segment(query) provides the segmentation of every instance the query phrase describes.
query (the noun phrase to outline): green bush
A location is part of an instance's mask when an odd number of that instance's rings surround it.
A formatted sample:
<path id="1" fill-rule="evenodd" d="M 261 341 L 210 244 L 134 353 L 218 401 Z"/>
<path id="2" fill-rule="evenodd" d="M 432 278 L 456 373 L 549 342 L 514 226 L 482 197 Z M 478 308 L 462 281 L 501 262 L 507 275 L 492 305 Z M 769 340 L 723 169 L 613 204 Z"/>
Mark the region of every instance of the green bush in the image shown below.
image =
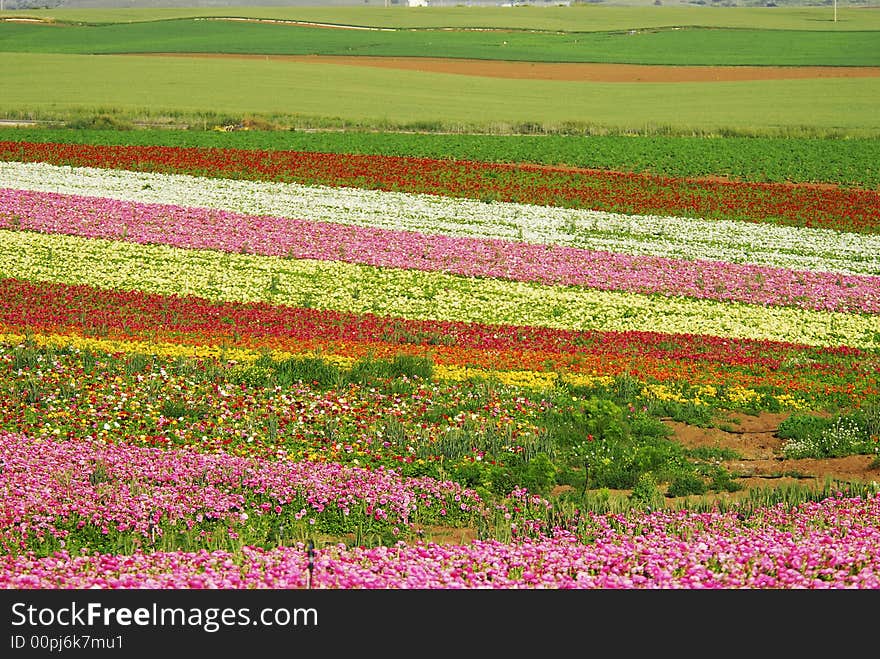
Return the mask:
<path id="1" fill-rule="evenodd" d="M 831 423 L 831 419 L 816 416 L 807 414 L 793 414 L 780 423 L 777 432 L 778 437 L 789 440 L 800 441 L 811 441 L 821 436 L 825 429 L 829 427 Z"/>
<path id="2" fill-rule="evenodd" d="M 110 114 L 100 114 L 87 117 L 82 117 L 74 119 L 65 123 L 65 127 L 80 130 L 86 129 L 91 130 L 131 130 L 135 127 L 130 123 Z"/>
<path id="3" fill-rule="evenodd" d="M 636 484 L 630 496 L 630 501 L 634 506 L 641 507 L 649 507 L 656 508 L 662 506 L 663 498 L 654 475 L 650 472 L 645 472 L 640 475 Z"/>
<path id="4" fill-rule="evenodd" d="M 715 491 L 735 492 L 743 489 L 742 484 L 734 480 L 730 472 L 723 467 L 719 466 L 711 470 L 709 487 Z"/>
<path id="5" fill-rule="evenodd" d="M 679 497 L 691 495 L 700 495 L 707 492 L 708 487 L 704 480 L 698 475 L 694 473 L 679 473 L 671 481 L 667 489 L 666 497 Z"/>
<path id="6" fill-rule="evenodd" d="M 669 438 L 673 433 L 671 428 L 657 418 L 649 416 L 645 414 L 638 414 L 629 420 L 630 433 L 637 438 Z"/>
<path id="7" fill-rule="evenodd" d="M 783 454 L 789 458 L 828 458 L 870 453 L 874 451 L 876 447 L 866 430 L 857 418 L 840 416 L 829 422 L 827 426 L 818 433 L 814 431 L 806 434 L 802 437 L 791 439 L 783 445 Z"/>
<path id="8" fill-rule="evenodd" d="M 556 468 L 545 453 L 541 452 L 536 455 L 524 465 L 521 475 L 521 484 L 532 493 L 546 495 L 556 483 Z"/>

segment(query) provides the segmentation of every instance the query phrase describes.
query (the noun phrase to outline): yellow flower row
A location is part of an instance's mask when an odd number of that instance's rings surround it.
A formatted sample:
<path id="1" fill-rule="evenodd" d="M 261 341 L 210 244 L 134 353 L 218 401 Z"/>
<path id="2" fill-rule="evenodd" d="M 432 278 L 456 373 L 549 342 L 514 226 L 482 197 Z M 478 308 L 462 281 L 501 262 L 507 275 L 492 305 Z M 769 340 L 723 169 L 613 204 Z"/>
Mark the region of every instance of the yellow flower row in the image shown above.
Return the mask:
<path id="1" fill-rule="evenodd" d="M 744 406 L 761 400 L 762 395 L 754 390 L 749 389 L 740 385 L 731 385 L 721 392 L 716 387 L 709 385 L 700 385 L 689 390 L 687 396 L 683 392 L 663 383 L 653 383 L 642 386 L 641 395 L 645 398 L 651 398 L 661 401 L 672 401 L 685 404 L 690 403 L 698 405 L 727 404 L 734 406 Z M 805 401 L 790 394 L 777 394 L 772 396 L 782 408 L 801 410 L 810 408 Z"/>
<path id="2" fill-rule="evenodd" d="M 325 353 L 294 353 L 277 350 L 268 351 L 214 346 L 198 346 L 136 340 L 108 340 L 74 335 L 30 333 L 26 335 L 12 332 L 0 333 L 0 344 L 15 346 L 27 341 L 40 347 L 58 349 L 68 347 L 78 350 L 115 354 L 137 354 L 204 359 L 215 359 L 243 364 L 251 363 L 266 355 L 278 361 L 296 357 L 318 357 L 343 370 L 351 368 L 357 362 L 355 358 Z M 552 388 L 561 382 L 581 386 L 612 385 L 615 379 L 611 376 L 591 376 L 582 374 L 516 370 L 505 371 L 446 365 L 434 365 L 433 372 L 436 380 L 461 381 L 469 379 L 483 379 L 509 386 L 540 390 Z M 722 392 L 712 385 L 703 385 L 693 388 L 687 395 L 673 385 L 665 384 L 647 384 L 641 390 L 642 396 L 659 400 L 706 405 L 713 404 L 730 404 L 741 405 L 761 399 L 761 393 L 738 385 L 729 386 Z M 806 402 L 787 393 L 774 396 L 782 407 L 790 409 L 807 409 Z"/>
<path id="3" fill-rule="evenodd" d="M 212 300 L 256 302 L 400 317 L 482 323 L 528 325 L 571 330 L 640 331 L 698 334 L 800 343 L 817 346 L 847 345 L 867 349 L 880 349 L 880 316 L 852 314 L 611 291 L 572 286 L 555 286 L 487 278 L 471 278 L 436 272 L 374 267 L 335 261 L 301 260 L 150 245 L 3 230 L 0 245 L 0 276 L 172 295 L 193 295 Z"/>

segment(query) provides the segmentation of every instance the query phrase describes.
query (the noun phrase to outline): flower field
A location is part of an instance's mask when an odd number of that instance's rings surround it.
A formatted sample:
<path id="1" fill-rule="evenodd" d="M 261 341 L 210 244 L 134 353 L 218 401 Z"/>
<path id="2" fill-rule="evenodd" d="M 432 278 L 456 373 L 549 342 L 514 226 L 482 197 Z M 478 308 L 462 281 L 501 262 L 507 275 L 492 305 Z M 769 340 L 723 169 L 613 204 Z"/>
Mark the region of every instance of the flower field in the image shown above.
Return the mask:
<path id="1" fill-rule="evenodd" d="M 737 493 L 737 476 L 719 465 L 724 455 L 686 452 L 663 421 L 716 422 L 720 411 L 785 413 L 791 453 L 808 457 L 877 456 L 880 417 L 880 192 L 870 188 L 687 178 L 527 164 L 280 150 L 5 141 L 0 144 L 0 580 L 4 588 L 462 589 L 731 588 L 880 588 L 880 492 L 875 481 L 795 497 Z M 684 496 L 718 495 L 689 506 L 670 505 Z"/>

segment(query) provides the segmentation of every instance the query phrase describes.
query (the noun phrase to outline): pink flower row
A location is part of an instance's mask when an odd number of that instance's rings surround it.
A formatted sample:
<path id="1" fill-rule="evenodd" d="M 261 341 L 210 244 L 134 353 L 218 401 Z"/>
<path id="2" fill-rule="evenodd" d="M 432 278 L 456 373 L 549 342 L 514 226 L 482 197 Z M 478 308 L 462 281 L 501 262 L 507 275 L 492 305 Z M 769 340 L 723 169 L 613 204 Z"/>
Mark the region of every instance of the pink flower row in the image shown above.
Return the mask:
<path id="1" fill-rule="evenodd" d="M 820 310 L 880 313 L 880 277 L 784 269 L 764 266 L 593 251 L 557 245 L 540 245 L 495 239 L 465 238 L 265 216 L 254 216 L 219 210 L 132 202 L 101 198 L 0 188 L 0 227 L 145 243 L 164 244 L 183 248 L 219 250 L 306 259 L 338 260 L 375 266 L 449 272 L 456 275 L 501 278 L 555 285 L 574 285 L 647 294 L 658 294 L 766 305 L 781 305 Z"/>
<path id="2" fill-rule="evenodd" d="M 433 589 L 660 589 L 880 589 L 880 495 L 870 498 L 832 498 L 794 508 L 782 506 L 764 510 L 743 521 L 734 513 L 653 512 L 628 516 L 596 515 L 590 521 L 594 540 L 585 545 L 567 531 L 513 542 L 477 541 L 467 545 L 440 545 L 432 543 L 348 549 L 341 545 L 317 550 L 310 587 L 322 589 L 426 588 Z M 0 588 L 144 588 L 167 589 L 220 588 L 304 588 L 308 585 L 307 554 L 301 545 L 265 550 L 245 546 L 239 553 L 213 552 L 72 556 L 63 552 L 40 560 L 30 556 L 7 556 L 0 560 Z"/>
<path id="3" fill-rule="evenodd" d="M 453 505 L 464 510 L 483 508 L 479 496 L 456 483 L 425 478 L 403 478 L 392 470 L 345 467 L 334 463 L 271 461 L 218 454 L 204 454 L 184 449 L 161 449 L 97 443 L 36 440 L 12 433 L 0 433 L 0 488 L 7 494 L 0 503 L 0 539 L 14 546 L 28 536 L 64 538 L 68 533 L 63 527 L 74 520 L 80 529 L 88 523 L 104 531 L 132 532 L 146 536 L 161 533 L 160 524 L 171 523 L 190 528 L 200 521 L 216 519 L 240 526 L 249 515 L 281 512 L 283 506 L 294 505 L 299 516 L 313 516 L 326 509 L 337 509 L 346 515 L 353 511 L 395 524 L 408 525 L 415 510 L 428 508 L 441 517 L 447 506 Z M 248 497 L 261 500 L 260 506 L 248 502 Z"/>

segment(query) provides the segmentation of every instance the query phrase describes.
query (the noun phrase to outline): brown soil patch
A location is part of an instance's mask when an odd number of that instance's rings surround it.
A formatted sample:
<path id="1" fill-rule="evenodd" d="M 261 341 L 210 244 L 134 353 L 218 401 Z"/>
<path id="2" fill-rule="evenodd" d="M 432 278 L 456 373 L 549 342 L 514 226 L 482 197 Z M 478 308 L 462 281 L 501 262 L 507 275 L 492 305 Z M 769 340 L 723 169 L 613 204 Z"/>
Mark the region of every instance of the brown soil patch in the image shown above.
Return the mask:
<path id="1" fill-rule="evenodd" d="M 707 447 L 730 449 L 738 454 L 738 458 L 725 460 L 721 463 L 746 490 L 750 488 L 770 488 L 793 484 L 822 488 L 829 482 L 863 484 L 880 481 L 880 468 L 876 465 L 874 456 L 862 455 L 823 459 L 788 459 L 783 456 L 784 440 L 776 435 L 779 424 L 789 415 L 764 412 L 756 416 L 741 414 L 731 414 L 723 430 L 719 428 L 702 428 L 672 421 L 665 421 L 673 429 L 675 439 L 688 448 Z"/>
<path id="2" fill-rule="evenodd" d="M 737 457 L 723 460 L 718 463 L 727 470 L 741 489 L 735 492 L 710 492 L 705 495 L 666 500 L 670 506 L 684 504 L 686 499 L 693 501 L 719 500 L 734 501 L 748 498 L 751 492 L 804 486 L 824 493 L 830 487 L 845 490 L 847 485 L 862 486 L 880 482 L 880 462 L 870 455 L 855 455 L 838 458 L 816 459 L 789 459 L 784 457 L 783 448 L 785 441 L 776 434 L 780 423 L 790 415 L 765 412 L 755 416 L 730 412 L 720 424 L 724 429 L 716 427 L 704 428 L 670 420 L 663 420 L 673 432 L 672 439 L 691 449 L 703 447 L 729 450 L 736 453 Z M 611 490 L 611 496 L 624 500 L 629 498 L 632 490 Z M 573 489 L 569 486 L 559 486 L 550 493 L 551 500 Z"/>
<path id="3" fill-rule="evenodd" d="M 435 526 L 423 528 L 422 539 L 426 542 L 430 542 L 438 544 L 455 545 L 462 545 L 469 544 L 479 538 L 478 531 L 474 528 L 467 527 L 461 528 L 457 527 Z"/>
<path id="4" fill-rule="evenodd" d="M 711 66 L 672 66 L 617 64 L 523 62 L 410 57 L 318 56 L 227 54 L 150 53 L 145 56 L 198 57 L 252 59 L 374 67 L 448 74 L 499 78 L 593 82 L 642 82 L 655 83 L 678 82 L 714 82 L 845 77 L 880 77 L 880 67 L 847 67 Z"/>

